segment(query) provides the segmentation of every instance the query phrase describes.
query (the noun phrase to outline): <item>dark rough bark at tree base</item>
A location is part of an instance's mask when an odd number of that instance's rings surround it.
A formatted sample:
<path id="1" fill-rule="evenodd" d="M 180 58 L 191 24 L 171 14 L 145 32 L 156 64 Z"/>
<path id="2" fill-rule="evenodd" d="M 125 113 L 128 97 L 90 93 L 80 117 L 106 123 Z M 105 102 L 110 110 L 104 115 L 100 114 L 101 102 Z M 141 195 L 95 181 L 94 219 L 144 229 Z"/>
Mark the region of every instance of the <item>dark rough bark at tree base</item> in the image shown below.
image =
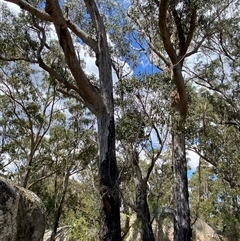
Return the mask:
<path id="1" fill-rule="evenodd" d="M 185 150 L 185 138 L 184 133 L 176 131 L 173 135 L 173 165 L 174 185 L 173 189 L 174 197 L 174 241 L 191 241 L 192 236 L 192 232 L 190 222 L 190 212 L 188 198 L 189 197 L 188 192 L 187 166 Z"/>
<path id="2" fill-rule="evenodd" d="M 135 181 L 136 191 L 136 202 L 137 216 L 141 223 L 141 240 L 144 241 L 155 241 L 155 239 L 152 228 L 150 217 L 149 206 L 148 208 L 147 198 L 146 183 L 144 180 L 140 179 Z"/>
<path id="3" fill-rule="evenodd" d="M 118 185 L 118 173 L 116 160 L 115 149 L 115 132 L 114 117 L 110 118 L 106 112 L 106 115 L 101 117 L 98 121 L 98 125 L 100 125 L 99 131 L 100 159 L 99 175 L 100 177 L 100 192 L 102 200 L 101 219 L 100 239 L 106 241 L 121 241 L 120 212 L 120 203 Z M 105 145 L 107 142 L 107 146 Z"/>
<path id="4" fill-rule="evenodd" d="M 129 155 L 129 158 L 132 162 L 135 167 L 136 177 L 134 178 L 135 182 L 135 199 L 136 197 L 135 206 L 135 210 L 137 214 L 137 218 L 140 222 L 141 230 L 140 232 L 142 241 L 155 241 L 155 238 L 153 233 L 152 226 L 149 209 L 147 198 L 147 183 L 148 177 L 143 178 L 141 169 L 139 165 L 139 154 L 130 147 L 128 155 Z"/>

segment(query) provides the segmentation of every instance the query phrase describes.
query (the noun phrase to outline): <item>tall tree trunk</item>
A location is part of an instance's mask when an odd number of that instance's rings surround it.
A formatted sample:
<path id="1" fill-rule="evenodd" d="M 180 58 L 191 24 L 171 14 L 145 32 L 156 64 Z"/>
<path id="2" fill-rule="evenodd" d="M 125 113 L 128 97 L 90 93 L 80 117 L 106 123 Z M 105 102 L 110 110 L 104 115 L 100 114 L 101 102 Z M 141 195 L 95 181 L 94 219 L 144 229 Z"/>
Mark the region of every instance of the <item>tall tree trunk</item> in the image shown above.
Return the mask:
<path id="1" fill-rule="evenodd" d="M 144 241 L 155 241 L 155 238 L 153 233 L 152 226 L 149 209 L 147 198 L 147 187 L 148 175 L 144 178 L 143 178 L 140 166 L 139 165 L 139 153 L 138 153 L 130 148 L 129 149 L 129 154 L 128 154 L 132 161 L 135 168 L 136 176 L 134 180 L 135 182 L 135 193 L 136 197 L 135 206 L 137 214 L 137 217 L 140 222 L 141 226 L 141 232 L 140 230 L 141 236 L 141 240 Z"/>
<path id="2" fill-rule="evenodd" d="M 154 237 L 151 223 L 150 216 L 149 208 L 147 200 L 147 183 L 144 181 L 146 180 L 136 178 L 135 181 L 136 201 L 137 218 L 141 223 L 141 240 L 144 241 L 155 241 L 155 237 Z"/>
<path id="3" fill-rule="evenodd" d="M 174 183 L 173 188 L 174 210 L 174 241 L 190 241 L 192 237 L 191 223 L 190 216 L 189 199 L 188 186 L 187 167 L 187 163 L 185 147 L 185 124 L 187 116 L 188 105 L 188 101 L 186 88 L 184 84 L 184 79 L 182 73 L 182 63 L 178 63 L 173 69 L 173 78 L 175 82 L 176 86 L 176 92 L 173 92 L 172 99 L 172 108 L 174 113 L 172 131 L 172 155 L 173 171 Z"/>
<path id="4" fill-rule="evenodd" d="M 188 190 L 187 167 L 187 163 L 185 149 L 185 137 L 183 129 L 177 130 L 175 129 L 172 137 L 173 151 L 172 149 L 173 168 L 174 184 L 173 188 L 174 206 L 174 241 L 191 241 L 192 233 L 190 223 L 190 213 L 188 196 Z"/>
<path id="5" fill-rule="evenodd" d="M 72 90 L 74 94 L 63 90 L 62 92 L 83 102 L 88 109 L 97 117 L 98 125 L 99 153 L 99 190 L 102 197 L 101 224 L 100 237 L 102 241 L 116 241 L 121 240 L 120 215 L 120 205 L 118 185 L 118 176 L 115 149 L 115 133 L 112 74 L 112 68 L 110 54 L 108 47 L 107 38 L 103 19 L 98 10 L 97 3 L 93 0 L 84 0 L 87 9 L 91 18 L 91 25 L 95 28 L 96 36 L 93 38 L 82 30 L 79 26 L 64 16 L 62 9 L 62 4 L 57 0 L 45 0 L 45 12 L 43 11 L 42 6 L 38 9 L 30 3 L 26 1 L 13 1 L 12 2 L 29 12 L 37 18 L 53 23 L 58 37 L 58 41 L 64 54 L 66 63 L 75 81 L 69 81 L 65 78 L 53 67 L 47 65 L 42 57 L 42 53 L 46 45 L 46 34 L 44 28 L 39 25 L 37 20 L 33 27 L 38 29 L 40 45 L 37 50 L 36 56 L 38 61 L 39 66 L 48 72 L 62 84 Z M 81 39 L 96 55 L 96 64 L 99 70 L 99 80 L 100 94 L 97 90 L 79 63 L 79 57 L 76 52 L 73 39 L 72 34 Z"/>
<path id="6" fill-rule="evenodd" d="M 187 166 L 185 147 L 185 136 L 184 132 L 186 119 L 188 110 L 188 99 L 187 92 L 182 72 L 183 63 L 194 34 L 196 24 L 196 5 L 189 6 L 189 19 L 185 22 L 182 21 L 181 16 L 177 8 L 177 1 L 161 0 L 159 3 L 159 28 L 164 48 L 166 51 L 171 62 L 170 63 L 164 58 L 167 65 L 170 69 L 176 87 L 176 91 L 172 97 L 172 107 L 174 114 L 178 118 L 173 118 L 172 141 L 172 154 L 173 168 L 174 184 L 173 188 L 174 204 L 174 241 L 190 241 L 192 236 L 190 220 L 190 212 L 188 198 L 188 189 Z M 171 38 L 171 31 L 169 31 L 169 19 L 172 13 L 172 22 L 175 26 L 177 33 L 178 42 L 175 46 Z M 185 27 L 189 31 L 184 31 Z"/>
<path id="7" fill-rule="evenodd" d="M 113 96 L 112 69 L 111 59 L 108 47 L 106 32 L 102 17 L 101 17 L 96 4 L 94 0 L 85 0 L 85 3 L 91 16 L 93 24 L 96 30 L 97 36 L 96 63 L 99 70 L 100 93 L 103 104 L 102 109 L 97 108 L 96 114 L 98 123 L 99 154 L 99 164 L 100 192 L 102 200 L 101 217 L 101 222 L 100 239 L 103 241 L 121 241 L 120 211 L 120 206 L 118 174 L 116 158 L 115 137 L 114 105 Z"/>
<path id="8" fill-rule="evenodd" d="M 120 203 L 118 185 L 118 175 L 116 159 L 115 150 L 115 130 L 114 117 L 106 112 L 98 117 L 98 124 L 99 146 L 100 153 L 99 158 L 100 158 L 99 163 L 100 188 L 100 192 L 102 200 L 101 216 L 101 220 L 100 239 L 106 241 L 121 241 L 120 216 Z"/>

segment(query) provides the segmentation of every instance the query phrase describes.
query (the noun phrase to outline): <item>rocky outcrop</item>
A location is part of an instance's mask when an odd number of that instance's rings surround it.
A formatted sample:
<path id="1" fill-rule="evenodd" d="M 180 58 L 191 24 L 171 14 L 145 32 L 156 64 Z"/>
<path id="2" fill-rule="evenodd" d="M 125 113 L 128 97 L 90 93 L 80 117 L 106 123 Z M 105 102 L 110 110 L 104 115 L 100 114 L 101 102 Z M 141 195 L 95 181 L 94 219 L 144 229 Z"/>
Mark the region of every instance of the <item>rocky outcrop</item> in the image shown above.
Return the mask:
<path id="1" fill-rule="evenodd" d="M 5 179 L 0 176 L 0 240 L 9 241 L 42 241 L 44 233 L 46 221 L 46 212 L 45 207 L 41 200 L 32 192 L 18 186 L 14 185 Z"/>
<path id="2" fill-rule="evenodd" d="M 227 239 L 222 236 L 219 231 L 215 229 L 202 220 L 201 219 L 197 219 L 193 226 L 193 234 L 194 240 L 199 241 L 205 241 L 203 240 L 210 241 L 227 241 Z"/>
<path id="3" fill-rule="evenodd" d="M 201 219 L 197 219 L 194 224 L 192 228 L 193 228 L 192 234 L 193 236 L 193 240 L 196 241 L 228 241 L 226 238 L 221 235 L 219 231 L 215 229 L 202 220 Z M 160 240 L 165 241 L 173 241 L 174 239 L 174 232 L 173 221 L 168 219 L 168 221 L 166 219 L 164 223 L 163 222 L 162 230 L 163 236 L 161 237 L 156 238 L 156 241 Z"/>
<path id="4" fill-rule="evenodd" d="M 152 224 L 152 226 L 156 241 L 173 241 L 174 239 L 173 211 L 169 208 L 166 208 L 160 212 L 160 216 L 156 217 Z M 193 240 L 198 241 L 229 241 L 224 237 L 222 236 L 220 232 L 212 227 L 202 220 L 201 219 L 197 219 L 194 223 L 193 228 Z M 133 214 L 130 218 L 129 223 L 131 227 L 127 235 L 126 241 L 141 241 L 140 232 L 138 223 L 137 218 L 135 214 Z"/>

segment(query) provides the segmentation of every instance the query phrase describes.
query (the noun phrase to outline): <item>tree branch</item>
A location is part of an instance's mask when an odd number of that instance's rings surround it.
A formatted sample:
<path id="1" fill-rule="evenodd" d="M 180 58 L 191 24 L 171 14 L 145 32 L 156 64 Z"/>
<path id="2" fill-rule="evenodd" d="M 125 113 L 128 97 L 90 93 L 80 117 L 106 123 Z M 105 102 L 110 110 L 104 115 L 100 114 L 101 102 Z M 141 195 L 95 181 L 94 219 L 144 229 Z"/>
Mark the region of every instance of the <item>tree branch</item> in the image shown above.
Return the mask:
<path id="1" fill-rule="evenodd" d="M 113 94 L 112 89 L 112 71 L 111 65 L 112 67 L 111 58 L 109 52 L 107 39 L 106 37 L 106 33 L 104 24 L 99 12 L 96 4 L 94 0 L 84 0 L 85 3 L 91 17 L 92 21 L 97 33 L 97 40 L 96 65 L 98 66 L 100 79 L 101 92 L 104 97 L 104 99 L 109 100 L 107 101 L 111 106 L 112 101 L 109 99 L 111 99 Z M 113 106 L 106 107 L 110 110 L 113 109 Z"/>
<path id="2" fill-rule="evenodd" d="M 99 115 L 104 107 L 102 99 L 100 95 L 95 88 L 90 82 L 82 69 L 79 65 L 79 63 L 74 47 L 73 42 L 61 9 L 57 0 L 47 0 L 45 9 L 47 13 L 51 16 L 58 36 L 60 46 L 62 47 L 65 57 L 66 61 L 71 72 L 73 76 L 76 81 L 78 88 L 78 92 L 81 97 L 85 102 L 86 106 L 96 115 Z"/>
<path id="3" fill-rule="evenodd" d="M 164 47 L 168 54 L 173 64 L 176 64 L 177 62 L 177 57 L 176 52 L 170 39 L 170 34 L 168 30 L 166 21 L 167 15 L 168 0 L 161 0 L 159 6 L 159 28 L 161 35 L 162 40 L 164 45 Z"/>
<path id="4" fill-rule="evenodd" d="M 50 75 L 54 77 L 61 83 L 69 89 L 73 90 L 78 93 L 79 91 L 79 90 L 76 86 L 72 84 L 60 75 L 51 67 L 45 64 L 41 56 L 41 53 L 46 43 L 46 36 L 44 28 L 41 27 L 35 20 L 34 15 L 33 17 L 33 21 L 34 25 L 39 31 L 38 36 L 40 40 L 40 45 L 37 51 L 37 57 L 38 61 L 37 62 L 41 68 L 48 72 Z M 40 34 L 41 32 L 41 36 Z"/>
<path id="5" fill-rule="evenodd" d="M 186 41 L 184 44 L 183 48 L 181 50 L 179 55 L 182 56 L 184 56 L 185 55 L 192 40 L 194 32 L 195 32 L 196 24 L 195 26 L 197 15 L 197 13 L 196 6 L 192 11 L 190 22 L 190 26 Z"/>
<path id="6" fill-rule="evenodd" d="M 186 54 L 185 53 L 185 58 L 186 58 L 198 52 L 199 48 L 202 46 L 202 42 L 203 43 L 207 36 L 206 35 L 202 37 L 202 38 L 198 43 L 194 49 Z"/>
<path id="7" fill-rule="evenodd" d="M 89 36 L 88 34 L 78 27 L 78 26 L 68 19 L 65 21 L 67 22 L 67 26 L 71 29 L 72 32 L 76 34 L 79 38 L 81 38 L 83 42 L 89 46 L 91 48 L 92 48 L 95 53 L 97 52 L 97 41 L 96 41 Z"/>
<path id="8" fill-rule="evenodd" d="M 84 100 L 78 95 L 76 95 L 77 93 L 72 92 L 74 91 L 69 91 L 65 90 L 62 88 L 57 88 L 57 92 L 58 91 L 64 95 L 69 97 L 74 98 L 79 101 L 85 104 Z"/>
<path id="9" fill-rule="evenodd" d="M 173 15 L 174 21 L 177 29 L 179 44 L 179 53 L 183 52 L 184 44 L 185 46 L 185 41 L 184 30 L 182 24 L 181 19 L 178 14 L 176 9 L 175 2 L 176 1 L 171 1 L 170 5 L 171 11 Z"/>
<path id="10" fill-rule="evenodd" d="M 151 50 L 163 61 L 166 66 L 170 67 L 171 65 L 170 61 L 159 51 L 157 49 L 154 45 L 151 40 L 151 38 L 150 34 L 147 34 L 147 30 L 145 29 L 144 28 L 143 24 L 141 24 L 138 17 L 131 15 L 128 13 L 127 12 L 128 17 L 134 21 L 141 32 L 142 35 L 144 36 L 147 43 Z M 136 40 L 143 50 L 146 51 L 144 47 Z M 142 12 L 141 7 L 139 7 L 139 11 L 140 11 L 142 15 L 144 15 L 143 10 Z"/>
<path id="11" fill-rule="evenodd" d="M 29 12 L 35 16 L 41 19 L 42 20 L 48 21 L 52 22 L 51 16 L 44 11 L 38 9 L 34 7 L 29 3 L 27 2 L 29 1 L 21 0 L 4 0 L 4 1 L 13 3 L 19 6 L 20 8 L 25 10 Z"/>

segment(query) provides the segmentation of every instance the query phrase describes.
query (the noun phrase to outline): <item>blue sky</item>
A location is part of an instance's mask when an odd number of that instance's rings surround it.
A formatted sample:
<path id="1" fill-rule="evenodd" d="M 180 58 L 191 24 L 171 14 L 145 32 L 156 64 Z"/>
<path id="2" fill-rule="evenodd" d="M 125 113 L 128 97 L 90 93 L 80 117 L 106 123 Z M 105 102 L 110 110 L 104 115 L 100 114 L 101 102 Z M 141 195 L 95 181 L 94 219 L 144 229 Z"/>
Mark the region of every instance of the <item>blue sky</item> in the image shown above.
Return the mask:
<path id="1" fill-rule="evenodd" d="M 153 74 L 159 72 L 159 69 L 154 66 L 148 59 L 145 54 L 146 53 L 142 53 L 140 57 L 140 60 L 138 65 L 132 71 L 132 75 L 147 74 Z M 89 74 L 95 73 L 94 74 L 98 75 L 98 69 L 95 64 L 95 58 L 91 57 L 84 53 L 81 53 L 81 56 L 85 56 L 84 59 L 86 63 L 86 67 L 85 71 Z M 188 171 L 189 178 L 195 170 L 199 160 L 199 156 L 193 152 L 189 151 L 187 155 L 190 161 L 189 160 L 189 165 L 192 169 Z M 5 2 L 13 11 L 17 13 L 20 12 L 20 8 L 16 5 L 11 3 Z M 139 49 L 140 47 L 137 42 L 132 39 L 132 43 L 133 47 Z M 117 80 L 113 70 L 113 78 L 115 82 Z M 130 67 L 126 65 L 126 71 L 129 71 Z M 5 1 L 1 0 L 0 0 L 0 4 Z M 51 36 L 55 38 L 58 37 L 55 35 Z M 81 51 L 83 52 L 85 51 L 82 47 Z"/>

